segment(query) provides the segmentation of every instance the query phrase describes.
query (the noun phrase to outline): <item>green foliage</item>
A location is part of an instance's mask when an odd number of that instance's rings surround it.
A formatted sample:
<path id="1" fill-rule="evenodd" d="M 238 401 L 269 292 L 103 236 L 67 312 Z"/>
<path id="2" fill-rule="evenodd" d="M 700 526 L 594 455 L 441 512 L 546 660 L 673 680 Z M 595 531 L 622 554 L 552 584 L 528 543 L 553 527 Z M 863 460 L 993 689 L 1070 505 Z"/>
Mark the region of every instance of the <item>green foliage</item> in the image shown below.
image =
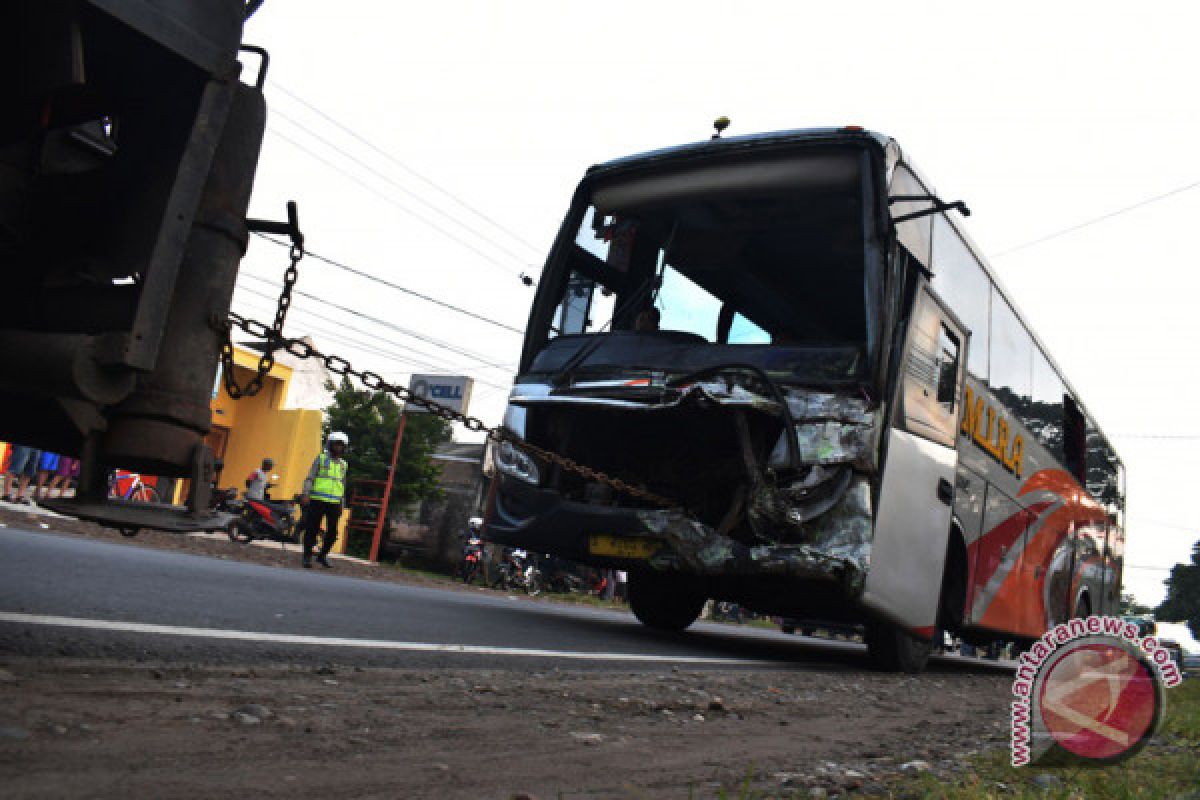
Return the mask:
<path id="1" fill-rule="evenodd" d="M 361 479 L 386 480 L 400 418 L 400 405 L 390 394 L 355 388 L 346 378 L 335 391 L 333 404 L 327 409 L 325 435 L 334 430 L 345 432 L 351 441 L 347 456 L 350 483 Z M 390 507 L 405 506 L 422 499 L 440 497 L 441 491 L 437 483 L 440 470 L 430 459 L 437 445 L 451 439 L 450 423 L 428 414 L 408 414 L 391 494 Z"/>
<path id="2" fill-rule="evenodd" d="M 1120 597 L 1119 613 L 1122 615 L 1147 615 L 1152 613 L 1153 608 L 1137 603 L 1133 593 L 1122 593 Z"/>
<path id="3" fill-rule="evenodd" d="M 1165 581 L 1168 590 L 1166 599 L 1156 610 L 1155 615 L 1157 619 L 1170 622 L 1186 622 L 1193 636 L 1200 640 L 1200 541 L 1194 545 L 1190 564 L 1178 564 L 1173 567 L 1169 578 Z"/>

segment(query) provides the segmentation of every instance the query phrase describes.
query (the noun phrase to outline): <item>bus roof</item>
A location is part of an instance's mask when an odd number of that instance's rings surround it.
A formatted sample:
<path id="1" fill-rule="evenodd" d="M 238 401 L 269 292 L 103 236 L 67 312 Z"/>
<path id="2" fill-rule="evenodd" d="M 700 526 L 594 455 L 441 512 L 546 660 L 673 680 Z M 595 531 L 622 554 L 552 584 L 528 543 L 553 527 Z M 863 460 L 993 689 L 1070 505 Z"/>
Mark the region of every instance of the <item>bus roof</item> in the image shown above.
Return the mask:
<path id="1" fill-rule="evenodd" d="M 825 143 L 872 142 L 884 150 L 891 141 L 890 137 L 854 126 L 839 128 L 825 128 L 801 129 L 723 137 L 667 147 L 618 158 L 592 166 L 587 172 L 588 176 L 635 167 L 645 166 L 661 161 L 667 161 L 698 156 L 725 154 L 742 150 L 767 149 L 797 144 Z"/>
<path id="2" fill-rule="evenodd" d="M 859 142 L 873 144 L 886 154 L 889 169 L 896 163 L 904 163 L 929 193 L 936 195 L 933 186 L 903 153 L 897 142 L 891 136 L 854 126 L 798 129 L 723 137 L 667 147 L 621 157 L 592 166 L 586 172 L 587 179 L 653 165 L 657 163 L 745 151 L 785 148 L 791 145 L 828 143 L 833 144 Z M 1115 449 L 1057 363 L 995 272 L 981 249 L 970 236 L 960 220 L 947 213 L 941 213 L 975 256 L 981 267 L 1013 311 L 1043 355 L 1054 369 L 1086 418 L 1115 455 Z M 1124 463 L 1117 454 L 1118 463 Z"/>

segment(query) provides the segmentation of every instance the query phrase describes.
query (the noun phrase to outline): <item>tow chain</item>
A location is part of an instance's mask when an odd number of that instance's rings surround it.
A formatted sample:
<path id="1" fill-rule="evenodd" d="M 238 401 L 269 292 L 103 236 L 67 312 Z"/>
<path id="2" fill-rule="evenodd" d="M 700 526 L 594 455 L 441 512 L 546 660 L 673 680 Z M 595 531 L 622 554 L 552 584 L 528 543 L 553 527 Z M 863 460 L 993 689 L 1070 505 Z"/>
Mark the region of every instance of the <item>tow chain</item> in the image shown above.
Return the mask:
<path id="1" fill-rule="evenodd" d="M 332 374 L 354 378 L 371 391 L 382 391 L 394 396 L 404 403 L 416 406 L 446 421 L 462 423 L 469 431 L 484 433 L 487 439 L 499 444 L 506 442 L 564 470 L 605 485 L 618 492 L 673 510 L 681 510 L 681 505 L 665 497 L 633 485 L 524 440 L 503 427 L 489 427 L 479 419 L 415 394 L 406 387 L 392 384 L 373 371 L 356 369 L 343 357 L 323 353 L 304 340 L 284 338 L 281 333 L 282 323 L 295 279 L 295 266 L 298 260 L 293 249 L 293 260 L 288 272 L 291 279 L 286 278 L 275 325 L 270 327 L 259 321 L 246 318 L 234 312 L 229 313 L 230 323 L 248 334 L 266 340 L 267 350 L 260 362 L 258 375 L 235 395 L 230 387 L 237 385 L 231 381 L 232 365 L 232 348 L 228 339 L 222 353 L 227 391 L 235 398 L 255 394 L 261 387 L 263 378 L 274 363 L 274 351 L 281 349 L 300 359 L 318 358 Z"/>
<path id="2" fill-rule="evenodd" d="M 265 340 L 265 349 L 259 360 L 255 375 L 243 386 L 239 386 L 234 375 L 234 359 L 231 327 L 227 325 L 225 340 L 222 344 L 220 356 L 224 386 L 232 399 L 236 400 L 257 394 L 263 386 L 263 381 L 275 364 L 274 353 L 285 346 L 287 341 L 283 335 L 283 328 L 292 300 L 292 290 L 298 278 L 298 265 L 304 254 L 302 245 L 293 243 L 289 252 L 290 263 L 284 273 L 283 285 L 278 302 L 273 327 L 262 326 L 265 332 L 259 335 Z M 230 320 L 243 319 L 230 311 Z"/>

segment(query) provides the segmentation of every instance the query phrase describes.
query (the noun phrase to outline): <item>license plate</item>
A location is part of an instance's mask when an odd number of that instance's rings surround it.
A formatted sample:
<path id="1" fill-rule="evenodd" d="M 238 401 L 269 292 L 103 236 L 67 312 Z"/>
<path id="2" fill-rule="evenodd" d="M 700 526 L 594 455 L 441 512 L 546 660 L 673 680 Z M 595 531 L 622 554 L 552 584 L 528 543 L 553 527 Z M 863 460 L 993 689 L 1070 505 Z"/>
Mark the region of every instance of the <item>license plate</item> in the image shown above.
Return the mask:
<path id="1" fill-rule="evenodd" d="M 589 540 L 589 553 L 595 555 L 634 559 L 647 559 L 656 553 L 661 547 L 661 543 L 655 540 L 639 538 L 623 537 L 604 535 L 590 535 Z"/>

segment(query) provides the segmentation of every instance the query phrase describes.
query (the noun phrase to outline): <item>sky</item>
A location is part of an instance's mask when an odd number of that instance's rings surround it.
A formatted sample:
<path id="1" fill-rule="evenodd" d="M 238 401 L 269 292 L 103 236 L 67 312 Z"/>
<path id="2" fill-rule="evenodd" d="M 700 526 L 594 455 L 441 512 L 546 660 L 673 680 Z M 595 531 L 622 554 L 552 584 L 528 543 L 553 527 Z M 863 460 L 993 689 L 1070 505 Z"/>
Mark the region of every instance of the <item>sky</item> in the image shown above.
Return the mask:
<path id="1" fill-rule="evenodd" d="M 271 51 L 266 93 L 270 117 L 251 208 L 252 216 L 283 219 L 285 201 L 296 199 L 311 251 L 522 330 L 533 294 L 517 275 L 537 276 L 577 182 L 589 165 L 634 152 L 707 138 L 717 115 L 732 118 L 729 134 L 856 124 L 894 136 L 945 200 L 964 200 L 973 212 L 966 227 L 1127 465 L 1128 537 L 1126 588 L 1145 604 L 1161 601 L 1166 567 L 1186 559 L 1200 527 L 1188 480 L 1200 444 L 1195 347 L 1200 340 L 1200 271 L 1191 235 L 1200 214 L 1200 168 L 1192 154 L 1200 135 L 1200 48 L 1194 47 L 1200 7 L 1189 3 L 968 3 L 794 2 L 421 3 L 268 0 L 246 27 L 245 40 Z M 287 330 L 401 382 L 413 371 L 470 374 L 477 380 L 471 410 L 491 425 L 499 421 L 522 337 L 311 259 L 304 260 Z M 285 250 L 255 238 L 243 266 L 234 308 L 266 320 L 285 264 Z M 1169 193 L 1164 197 L 1061 235 L 1054 234 Z"/>

